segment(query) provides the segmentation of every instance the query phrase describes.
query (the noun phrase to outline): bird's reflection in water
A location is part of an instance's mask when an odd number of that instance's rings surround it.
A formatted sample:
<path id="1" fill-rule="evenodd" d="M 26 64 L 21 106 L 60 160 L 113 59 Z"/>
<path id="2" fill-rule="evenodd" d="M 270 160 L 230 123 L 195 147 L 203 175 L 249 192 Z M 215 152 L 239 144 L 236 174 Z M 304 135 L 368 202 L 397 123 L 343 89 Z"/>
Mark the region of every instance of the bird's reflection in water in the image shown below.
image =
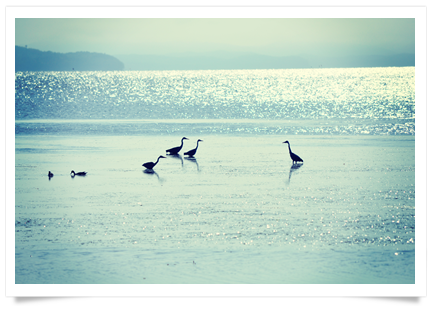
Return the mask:
<path id="1" fill-rule="evenodd" d="M 156 172 L 152 169 L 146 169 L 142 171 L 144 172 L 142 173 L 149 175 L 155 175 L 157 177 L 158 181 L 162 182 L 164 180 L 161 180 L 157 172 Z"/>
<path id="2" fill-rule="evenodd" d="M 173 155 L 167 155 L 168 157 L 173 158 L 179 159 L 181 161 L 181 165 L 183 168 L 184 164 L 183 159 L 179 154 L 175 154 Z"/>
<path id="3" fill-rule="evenodd" d="M 197 170 L 198 171 L 200 171 L 199 166 L 199 165 L 196 158 L 193 156 L 189 156 L 191 157 L 185 157 L 185 159 L 196 164 Z"/>
<path id="4" fill-rule="evenodd" d="M 290 171 L 294 171 L 294 170 L 298 169 L 303 166 L 303 163 L 296 163 L 295 165 L 294 163 L 291 167 Z"/>
<path id="5" fill-rule="evenodd" d="M 289 177 L 287 182 L 288 184 L 289 185 L 292 173 L 297 171 L 299 168 L 303 166 L 302 162 L 301 164 L 299 163 L 295 163 L 297 164 L 293 164 L 290 169 L 289 173 Z"/>

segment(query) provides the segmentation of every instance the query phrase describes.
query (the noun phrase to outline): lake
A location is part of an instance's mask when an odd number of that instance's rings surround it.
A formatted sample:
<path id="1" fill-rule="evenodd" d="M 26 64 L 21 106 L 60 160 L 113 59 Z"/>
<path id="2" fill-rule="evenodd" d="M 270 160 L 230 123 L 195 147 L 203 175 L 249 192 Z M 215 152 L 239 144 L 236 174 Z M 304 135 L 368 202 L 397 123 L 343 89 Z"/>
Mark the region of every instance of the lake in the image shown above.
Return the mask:
<path id="1" fill-rule="evenodd" d="M 98 72 L 16 72 L 15 139 L 15 282 L 19 284 L 415 284 L 415 102 L 414 67 L 394 68 L 222 71 Z M 162 157 L 152 172 L 144 171 L 143 162 L 156 161 L 168 148 L 179 146 L 183 136 L 188 137 L 179 156 Z M 303 159 L 303 163 L 293 166 L 285 140 L 290 141 L 292 151 Z M 194 158 L 185 157 L 182 153 L 196 147 L 197 139 L 202 139 Z M 71 170 L 88 172 L 87 176 L 70 176 Z M 48 170 L 55 174 L 50 180 Z"/>

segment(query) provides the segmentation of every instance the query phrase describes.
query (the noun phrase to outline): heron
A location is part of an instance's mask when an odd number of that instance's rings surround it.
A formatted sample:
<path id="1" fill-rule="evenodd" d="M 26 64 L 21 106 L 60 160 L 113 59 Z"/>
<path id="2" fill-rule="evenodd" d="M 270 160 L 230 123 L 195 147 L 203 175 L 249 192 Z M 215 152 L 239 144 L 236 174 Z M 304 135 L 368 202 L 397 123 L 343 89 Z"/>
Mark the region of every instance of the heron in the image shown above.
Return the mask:
<path id="1" fill-rule="evenodd" d="M 193 157 L 197 151 L 199 142 L 204 141 L 200 139 L 198 139 L 197 142 L 196 148 L 193 149 L 189 151 L 184 153 L 184 155 L 187 155 L 189 157 Z"/>
<path id="2" fill-rule="evenodd" d="M 181 149 L 182 149 L 183 145 L 183 140 L 188 140 L 188 138 L 184 137 L 181 140 L 181 145 L 178 147 L 176 147 L 166 150 L 166 154 L 173 155 L 178 154 Z"/>
<path id="3" fill-rule="evenodd" d="M 302 162 L 304 161 L 297 155 L 293 153 L 292 152 L 290 147 L 290 143 L 287 141 L 281 143 L 286 143 L 288 144 L 289 152 L 291 158 L 293 162 L 293 164 L 301 161 Z"/>
<path id="4" fill-rule="evenodd" d="M 163 156 L 159 156 L 156 162 L 155 163 L 153 162 L 148 162 L 143 164 L 142 166 L 143 166 L 148 169 L 152 170 L 157 164 L 158 163 L 160 158 L 167 158 Z"/>
<path id="5" fill-rule="evenodd" d="M 84 176 L 88 173 L 86 172 L 78 172 L 76 173 L 73 169 L 70 174 L 73 178 L 75 175 L 82 176 Z"/>

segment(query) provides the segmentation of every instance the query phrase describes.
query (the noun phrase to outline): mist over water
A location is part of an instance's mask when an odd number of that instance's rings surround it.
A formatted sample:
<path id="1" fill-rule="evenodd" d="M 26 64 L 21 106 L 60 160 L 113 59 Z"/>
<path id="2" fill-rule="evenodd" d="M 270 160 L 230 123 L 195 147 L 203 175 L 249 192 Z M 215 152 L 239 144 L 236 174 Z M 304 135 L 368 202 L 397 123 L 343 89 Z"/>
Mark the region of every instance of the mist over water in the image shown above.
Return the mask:
<path id="1" fill-rule="evenodd" d="M 280 283 L 411 284 L 415 282 L 415 100 L 414 67 L 388 68 L 224 71 L 86 72 L 16 72 L 15 177 L 15 217 L 16 283 L 185 283 Z M 182 136 L 188 136 L 180 155 L 161 159 L 153 172 L 145 172 L 142 164 L 165 154 L 166 149 L 180 145 Z M 303 164 L 293 166 L 285 140 L 290 141 L 292 150 L 304 160 Z M 197 139 L 202 139 L 194 159 L 186 158 L 182 153 L 195 147 Z M 69 177 L 70 170 L 89 172 L 85 177 Z M 49 170 L 55 174 L 51 179 L 47 176 Z"/>

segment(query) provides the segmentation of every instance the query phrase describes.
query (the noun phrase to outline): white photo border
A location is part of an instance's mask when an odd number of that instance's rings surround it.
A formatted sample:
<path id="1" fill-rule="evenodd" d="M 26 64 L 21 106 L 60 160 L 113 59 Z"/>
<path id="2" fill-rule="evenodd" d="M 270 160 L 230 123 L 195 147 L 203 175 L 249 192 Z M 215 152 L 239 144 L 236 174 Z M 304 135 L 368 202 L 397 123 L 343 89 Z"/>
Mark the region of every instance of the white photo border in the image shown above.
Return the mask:
<path id="1" fill-rule="evenodd" d="M 226 285 L 116 285 L 112 284 L 94 285 L 27 285 L 15 284 L 15 198 L 15 183 L 6 183 L 6 296 L 21 297 L 68 297 L 87 296 L 109 297 L 118 296 L 163 297 L 174 296 L 179 297 L 200 296 L 217 297 L 266 297 L 311 296 L 394 297 L 426 296 L 427 252 L 427 185 L 427 78 L 426 7 L 405 7 L 6 7 L 6 181 L 15 181 L 15 117 L 14 106 L 15 22 L 16 18 L 182 18 L 344 18 L 415 18 L 416 22 L 416 126 L 417 130 L 415 163 L 416 167 L 416 253 L 415 284 L 407 285 L 381 284 L 324 285 L 320 284 L 296 285 L 276 285 L 272 284 L 260 285 Z"/>

